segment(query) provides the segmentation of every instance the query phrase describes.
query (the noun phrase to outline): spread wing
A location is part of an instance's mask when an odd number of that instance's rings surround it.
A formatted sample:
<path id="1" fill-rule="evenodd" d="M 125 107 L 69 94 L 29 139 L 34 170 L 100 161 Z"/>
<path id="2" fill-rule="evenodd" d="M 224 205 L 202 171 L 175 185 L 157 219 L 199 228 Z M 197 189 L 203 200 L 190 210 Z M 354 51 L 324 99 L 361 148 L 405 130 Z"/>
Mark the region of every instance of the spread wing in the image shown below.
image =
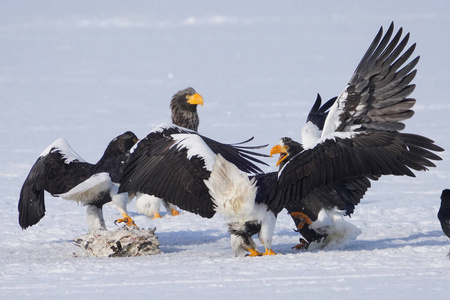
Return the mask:
<path id="1" fill-rule="evenodd" d="M 375 131 L 368 130 L 351 136 L 342 134 L 343 136 L 325 140 L 316 145 L 313 149 L 305 150 L 289 161 L 279 173 L 277 197 L 275 201 L 276 205 L 287 206 L 294 202 L 301 203 L 303 199 L 316 190 L 324 186 L 337 184 L 341 181 L 361 177 L 379 177 L 383 175 L 398 175 L 415 176 L 412 170 L 420 171 L 435 166 L 432 160 L 440 160 L 442 159 L 431 151 L 444 151 L 439 146 L 435 145 L 433 141 L 422 136 L 395 132 Z"/>
<path id="2" fill-rule="evenodd" d="M 370 185 L 368 178 L 375 179 L 384 174 L 401 174 L 413 176 L 402 160 L 400 164 L 388 156 L 394 155 L 393 144 L 377 156 L 376 135 L 370 132 L 359 136 L 355 133 L 365 131 L 398 131 L 403 129 L 405 125 L 401 121 L 411 118 L 414 113 L 411 109 L 415 103 L 414 99 L 408 98 L 415 86 L 410 84 L 416 74 L 415 67 L 420 57 L 417 57 L 407 63 L 414 51 L 415 44 L 406 49 L 409 38 L 409 34 L 402 38 L 402 28 L 393 36 L 394 27 L 392 23 L 384 36 L 381 28 L 358 65 L 344 90 L 329 109 L 329 101 L 321 107 L 321 101 L 319 95 L 314 105 L 302 132 L 302 139 L 308 142 L 303 146 L 308 149 L 318 146 L 317 150 L 308 153 L 320 160 L 347 144 L 354 143 L 349 139 L 356 138 L 355 143 L 362 141 L 367 144 L 362 153 L 358 148 L 352 148 L 344 155 L 350 155 L 341 161 L 342 167 L 346 169 L 346 161 L 351 161 L 353 155 L 361 155 L 368 168 L 363 174 L 348 172 L 348 175 L 340 174 L 338 169 L 333 171 L 325 170 L 332 166 L 324 165 L 323 176 L 328 179 L 313 188 L 311 194 L 307 191 L 310 187 L 310 181 L 319 180 L 308 176 L 300 180 L 302 187 L 295 184 L 296 188 L 301 188 L 304 197 L 299 197 L 297 202 L 292 201 L 286 208 L 290 210 L 307 211 L 311 218 L 315 218 L 320 209 L 336 207 L 348 214 L 352 213 L 354 209 Z M 409 156 L 417 149 L 416 158 L 423 154 L 416 148 L 401 154 Z M 294 167 L 290 166 L 286 171 L 282 177 L 287 178 L 288 170 Z M 331 159 L 327 163 L 336 163 L 340 160 Z M 336 143 L 325 140 L 335 138 Z M 291 172 L 302 172 L 307 170 L 296 170 Z M 353 133 L 344 136 L 343 132 Z M 292 187 L 295 194 L 300 193 Z M 298 158 L 293 164 L 299 164 Z M 319 153 L 327 148 L 326 153 Z M 296 177 L 293 173 L 288 176 Z M 419 143 L 417 139 L 412 143 Z M 306 152 L 300 156 L 305 157 Z M 311 124 L 317 125 L 312 128 Z"/>
<path id="3" fill-rule="evenodd" d="M 32 167 L 21 189 L 18 207 L 19 213 L 19 224 L 24 229 L 37 223 L 45 214 L 44 190 L 54 195 L 66 193 L 74 187 L 91 176 L 92 165 L 83 161 L 68 145 L 66 141 L 62 139 L 58 139 L 47 148 L 40 156 Z"/>
<path id="4" fill-rule="evenodd" d="M 405 128 L 403 121 L 412 117 L 414 113 L 411 109 L 415 103 L 415 99 L 408 98 L 415 88 L 415 84 L 410 84 L 416 74 L 415 67 L 419 60 L 419 56 L 407 63 L 415 49 L 415 43 L 404 51 L 409 39 L 409 32 L 402 40 L 402 27 L 390 41 L 394 28 L 393 22 L 384 36 L 382 27 L 361 60 L 343 92 L 339 96 L 331 109 L 324 126 L 322 138 L 334 132 L 353 131 L 369 129 L 389 131 L 398 131 Z"/>
<path id="5" fill-rule="evenodd" d="M 250 173 L 261 170 L 251 161 L 260 162 L 253 155 L 266 156 L 250 151 L 260 147 L 245 147 L 240 143 L 232 145 L 228 144 L 223 144 L 194 132 L 180 127 L 163 125 L 151 133 L 144 139 L 140 141 L 132 152 L 125 168 L 120 187 L 120 192 L 126 191 L 134 193 L 139 192 L 157 196 L 188 211 L 209 218 L 213 216 L 215 212 L 213 203 L 208 189 L 203 181 L 208 179 L 215 161 L 216 154 L 220 154 L 230 162 L 237 166 L 241 171 Z"/>
<path id="6" fill-rule="evenodd" d="M 321 210 L 324 209 L 330 210 L 336 208 L 344 213 L 344 215 L 351 215 L 368 189 L 371 185 L 371 182 L 368 177 L 362 176 L 358 176 L 334 182 L 331 184 L 322 186 L 319 188 L 315 189 L 299 202 L 289 202 L 285 207 L 289 213 L 297 212 L 301 212 L 309 216 L 312 221 L 316 220 Z M 370 176 L 370 180 L 377 180 L 379 176 Z"/>

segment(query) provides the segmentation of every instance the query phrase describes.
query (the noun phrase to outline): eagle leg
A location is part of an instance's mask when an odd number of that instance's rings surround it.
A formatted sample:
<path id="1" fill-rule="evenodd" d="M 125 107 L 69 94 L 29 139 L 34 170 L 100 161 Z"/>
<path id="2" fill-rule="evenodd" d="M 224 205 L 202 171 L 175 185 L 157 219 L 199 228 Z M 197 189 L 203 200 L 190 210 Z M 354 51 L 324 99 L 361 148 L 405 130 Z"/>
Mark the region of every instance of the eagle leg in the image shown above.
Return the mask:
<path id="1" fill-rule="evenodd" d="M 295 249 L 300 251 L 301 250 L 307 250 L 309 246 L 309 244 L 305 239 L 301 238 L 299 240 L 300 243 L 297 245 L 292 247 L 292 249 Z"/>
<path id="2" fill-rule="evenodd" d="M 151 219 L 158 219 L 162 218 L 160 214 L 157 212 L 155 212 L 153 218 Z"/>
<path id="3" fill-rule="evenodd" d="M 261 254 L 264 256 L 271 255 L 276 255 L 276 254 L 272 249 L 266 248 L 266 249 L 265 253 Z"/>
<path id="4" fill-rule="evenodd" d="M 138 228 L 138 227 L 135 223 L 133 219 L 127 215 L 128 214 L 123 213 L 124 218 L 115 220 L 114 222 L 116 226 L 119 223 L 124 223 L 128 226 L 130 227 L 132 226 L 136 228 Z"/>
<path id="5" fill-rule="evenodd" d="M 259 256 L 265 255 L 252 248 L 247 248 L 247 250 L 251 253 L 246 256 L 254 257 Z"/>
<path id="6" fill-rule="evenodd" d="M 312 223 L 311 219 L 305 214 L 301 212 L 294 212 L 290 215 L 294 218 L 300 219 L 300 223 L 297 225 L 297 229 L 302 229 L 306 222 L 309 225 L 313 224 Z"/>

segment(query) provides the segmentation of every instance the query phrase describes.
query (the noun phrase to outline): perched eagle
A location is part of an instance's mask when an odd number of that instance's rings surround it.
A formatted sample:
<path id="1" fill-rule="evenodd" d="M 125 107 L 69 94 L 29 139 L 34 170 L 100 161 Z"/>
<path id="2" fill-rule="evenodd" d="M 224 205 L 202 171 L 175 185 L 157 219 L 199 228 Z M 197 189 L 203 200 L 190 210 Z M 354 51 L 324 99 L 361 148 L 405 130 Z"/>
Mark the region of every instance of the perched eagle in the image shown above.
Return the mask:
<path id="1" fill-rule="evenodd" d="M 302 131 L 303 146 L 289 138 L 283 138 L 278 145 L 272 148 L 271 155 L 279 153 L 278 194 L 275 201 L 283 204 L 294 220 L 299 231 L 304 237 L 296 248 L 307 247 L 309 243 L 323 241 L 335 232 L 334 220 L 335 216 L 350 215 L 370 186 L 370 180 L 376 180 L 383 174 L 415 176 L 410 169 L 419 171 L 435 165 L 429 160 L 441 160 L 432 151 L 444 151 L 431 140 L 418 135 L 399 133 L 405 126 L 403 121 L 412 117 L 414 113 L 411 109 L 417 100 L 408 97 L 413 91 L 416 85 L 410 84 L 416 74 L 415 67 L 420 57 L 417 57 L 407 63 L 415 48 L 415 43 L 404 51 L 409 39 L 409 33 L 402 39 L 402 27 L 391 40 L 393 29 L 392 23 L 384 36 L 381 28 L 353 74 L 344 90 L 336 99 L 331 107 L 326 103 L 314 120 L 309 119 Z M 311 114 L 321 105 L 319 96 Z"/>
<path id="2" fill-rule="evenodd" d="M 441 203 L 439 211 L 437 216 L 440 222 L 441 226 L 442 229 L 445 235 L 450 238 L 450 189 L 446 189 L 442 191 L 441 198 Z M 450 251 L 448 255 L 450 258 Z"/>
<path id="3" fill-rule="evenodd" d="M 195 131 L 198 131 L 199 121 L 199 117 L 197 111 L 197 105 L 203 105 L 203 97 L 195 91 L 193 87 L 189 87 L 179 91 L 173 95 L 170 105 L 172 120 L 173 124 Z M 154 218 L 161 218 L 160 212 L 160 202 L 162 201 L 167 211 L 174 215 L 179 215 L 175 205 L 171 204 L 164 199 L 161 199 L 153 195 L 142 193 L 136 193 L 136 207 L 138 212 Z"/>
<path id="4" fill-rule="evenodd" d="M 118 194 L 118 186 L 127 153 L 138 140 L 134 133 L 128 131 L 113 139 L 107 147 L 101 159 L 95 164 L 87 163 L 71 148 L 65 139 L 58 139 L 44 150 L 31 169 L 22 187 L 18 206 L 20 226 L 25 229 L 38 223 L 45 214 L 44 190 L 52 195 L 63 199 L 76 201 L 87 206 L 87 225 L 90 233 L 98 229 L 106 229 L 103 217 L 102 206 L 106 203 L 112 201 L 127 202 L 128 194 Z M 129 218 L 127 214 L 123 212 L 125 219 Z"/>

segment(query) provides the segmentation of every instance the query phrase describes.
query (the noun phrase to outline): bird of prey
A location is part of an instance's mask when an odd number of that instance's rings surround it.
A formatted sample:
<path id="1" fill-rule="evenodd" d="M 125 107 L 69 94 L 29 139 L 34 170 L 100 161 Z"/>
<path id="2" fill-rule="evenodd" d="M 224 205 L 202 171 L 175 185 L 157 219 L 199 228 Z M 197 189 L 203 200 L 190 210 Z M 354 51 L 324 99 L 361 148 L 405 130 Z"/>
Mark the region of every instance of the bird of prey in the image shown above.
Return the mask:
<path id="1" fill-rule="evenodd" d="M 195 91 L 193 87 L 188 87 L 188 88 L 181 90 L 174 94 L 170 103 L 171 115 L 173 124 L 179 126 L 195 131 L 198 131 L 199 121 L 199 117 L 197 111 L 197 105 L 203 105 L 203 97 Z M 179 214 L 176 208 L 176 206 L 156 196 L 138 192 L 136 195 L 136 207 L 138 212 L 154 218 L 161 218 L 160 212 L 160 204 L 162 201 L 168 213 L 169 212 L 174 216 Z"/>
<path id="2" fill-rule="evenodd" d="M 445 235 L 450 238 L 450 189 L 446 189 L 442 191 L 441 198 L 441 204 L 437 216 L 440 222 L 441 226 L 442 229 Z M 448 255 L 450 258 L 450 251 Z"/>
<path id="3" fill-rule="evenodd" d="M 414 45 L 402 53 L 408 41 L 409 34 L 401 42 L 402 29 L 390 40 L 393 29 L 393 24 L 383 38 L 381 29 L 364 56 L 343 92 L 333 101 L 322 108 L 319 101 L 313 108 L 310 122 L 319 128 L 315 131 L 308 130 L 313 138 L 306 147 L 286 137 L 271 150 L 271 155 L 281 154 L 277 163 L 279 172 L 248 174 L 258 169 L 242 167 L 248 162 L 238 160 L 238 156 L 217 150 L 225 145 L 177 127 L 163 127 L 154 131 L 139 143 L 131 155 L 125 169 L 120 191 L 142 192 L 162 197 L 184 209 L 209 218 L 217 212 L 223 215 L 229 227 L 232 248 L 235 255 L 273 255 L 272 240 L 277 215 L 284 207 L 290 212 L 299 229 L 311 239 L 326 237 L 331 234 L 321 216 L 333 215 L 337 212 L 351 214 L 370 184 L 370 180 L 375 180 L 383 175 L 414 176 L 414 171 L 421 171 L 435 166 L 432 161 L 441 159 L 435 152 L 444 151 L 428 138 L 418 135 L 398 132 L 404 128 L 402 121 L 411 117 L 414 113 L 410 109 L 415 103 L 414 99 L 407 98 L 414 88 L 410 83 L 416 73 L 413 69 L 419 58 L 416 58 L 404 66 L 414 49 Z M 256 232 L 265 248 L 265 253 L 258 252 L 252 237 Z M 323 125 L 314 118 L 320 119 L 326 115 Z"/>
<path id="4" fill-rule="evenodd" d="M 429 160 L 441 160 L 431 151 L 444 151 L 429 139 L 418 135 L 400 133 L 405 127 L 403 121 L 412 117 L 414 113 L 411 109 L 417 100 L 408 97 L 413 91 L 416 85 L 410 84 L 417 72 L 414 68 L 419 60 L 419 56 L 408 62 L 415 48 L 415 43 L 405 50 L 409 37 L 409 32 L 403 39 L 401 27 L 391 40 L 394 28 L 392 23 L 384 36 L 381 28 L 357 67 L 344 90 L 336 99 L 331 107 L 326 103 L 312 121 L 310 117 L 320 106 L 320 97 L 316 102 L 302 131 L 303 146 L 289 138 L 283 138 L 278 145 L 272 148 L 271 154 L 281 154 L 277 163 L 279 170 L 277 201 L 281 202 L 291 215 L 299 231 L 306 240 L 302 239 L 296 248 L 307 247 L 309 243 L 323 241 L 335 232 L 334 217 L 341 215 L 350 215 L 370 186 L 370 180 L 376 180 L 382 175 L 388 174 L 414 176 L 410 169 L 419 171 L 435 165 Z"/>
<path id="5" fill-rule="evenodd" d="M 254 205 L 254 196 L 255 188 L 243 190 L 239 187 L 253 180 L 248 178 L 247 174 L 262 174 L 261 169 L 253 163 L 265 164 L 254 156 L 268 156 L 252 151 L 267 146 L 243 146 L 252 139 L 235 144 L 224 144 L 199 134 L 197 132 L 173 125 L 161 124 L 137 144 L 131 151 L 130 157 L 125 167 L 119 192 L 140 193 L 150 194 L 162 198 L 184 210 L 194 213 L 206 218 L 212 218 L 217 211 L 223 214 L 226 219 L 233 237 L 239 240 L 242 238 L 241 231 L 254 230 L 249 222 L 247 229 L 238 227 L 235 211 L 243 209 L 236 203 L 244 199 L 235 199 L 230 202 L 220 202 L 222 199 L 215 200 L 208 185 L 208 180 L 212 180 L 211 176 L 215 169 L 222 168 L 221 162 L 226 160 L 226 164 L 230 166 L 228 176 L 235 176 L 237 180 L 241 179 L 244 183 L 236 183 L 230 181 L 222 185 L 227 190 L 226 184 L 230 183 L 237 193 L 249 193 Z M 260 207 L 260 213 L 264 214 L 266 208 Z M 254 210 L 250 207 L 250 213 Z"/>
<path id="6" fill-rule="evenodd" d="M 102 206 L 111 201 L 127 202 L 128 194 L 118 194 L 118 186 L 126 154 L 138 140 L 134 133 L 128 131 L 113 139 L 109 144 L 100 160 L 95 164 L 87 163 L 72 149 L 65 139 L 58 139 L 44 150 L 31 169 L 22 187 L 18 205 L 20 226 L 25 229 L 38 223 L 45 214 L 44 196 L 46 191 L 53 196 L 68 200 L 72 200 L 86 205 L 87 226 L 90 233 L 99 229 L 106 229 L 103 217 Z M 123 217 L 129 220 L 130 224 L 134 221 L 124 212 Z"/>

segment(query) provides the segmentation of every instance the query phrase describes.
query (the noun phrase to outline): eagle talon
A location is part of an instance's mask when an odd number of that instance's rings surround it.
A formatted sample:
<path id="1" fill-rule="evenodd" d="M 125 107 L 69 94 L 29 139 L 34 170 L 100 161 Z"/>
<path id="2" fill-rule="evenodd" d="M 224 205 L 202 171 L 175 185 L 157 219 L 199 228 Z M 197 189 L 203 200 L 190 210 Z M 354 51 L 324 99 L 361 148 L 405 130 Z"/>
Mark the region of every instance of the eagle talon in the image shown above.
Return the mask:
<path id="1" fill-rule="evenodd" d="M 309 244 L 305 239 L 301 238 L 299 240 L 300 243 L 292 247 L 292 249 L 295 249 L 299 251 L 302 250 L 307 250 L 309 246 Z"/>
<path id="2" fill-rule="evenodd" d="M 311 219 L 305 214 L 301 212 L 294 212 L 290 215 L 294 218 L 300 219 L 300 223 L 297 225 L 297 229 L 301 229 L 303 228 L 305 224 L 311 225 L 312 223 Z"/>
<path id="3" fill-rule="evenodd" d="M 163 217 L 157 212 L 156 212 L 153 217 L 152 219 L 160 219 Z"/>
<path id="4" fill-rule="evenodd" d="M 264 255 L 263 254 L 254 249 L 250 248 L 246 249 L 251 253 L 246 255 L 246 256 L 253 257 L 260 256 Z"/>
<path id="5" fill-rule="evenodd" d="M 266 249 L 265 253 L 261 255 L 265 256 L 272 255 L 278 255 L 271 249 Z"/>
<path id="6" fill-rule="evenodd" d="M 135 223 L 133 219 L 127 215 L 126 216 L 125 214 L 123 219 L 118 219 L 114 221 L 114 223 L 117 227 L 118 225 L 118 223 L 125 223 L 126 226 L 138 228 L 138 227 Z"/>

